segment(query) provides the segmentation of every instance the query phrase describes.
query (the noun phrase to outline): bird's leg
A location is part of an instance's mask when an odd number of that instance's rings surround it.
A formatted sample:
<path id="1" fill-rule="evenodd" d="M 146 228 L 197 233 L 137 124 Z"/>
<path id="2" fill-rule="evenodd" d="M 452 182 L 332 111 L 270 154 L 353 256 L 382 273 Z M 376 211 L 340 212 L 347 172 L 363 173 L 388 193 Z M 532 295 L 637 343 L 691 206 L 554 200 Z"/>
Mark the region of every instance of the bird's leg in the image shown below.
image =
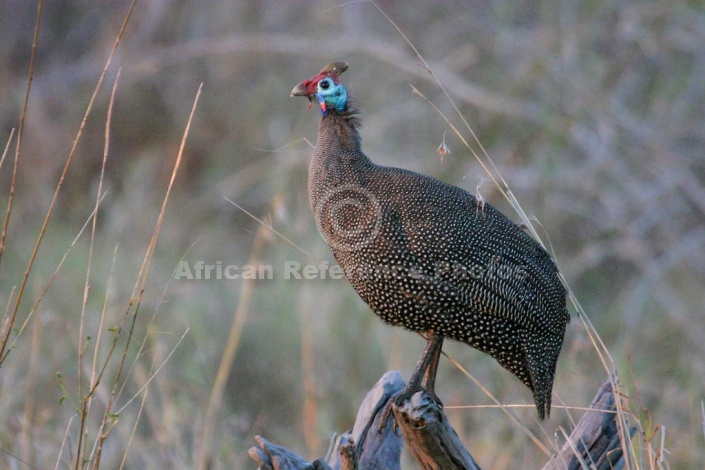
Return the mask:
<path id="1" fill-rule="evenodd" d="M 440 340 L 439 344 L 426 371 L 424 379 L 423 386 L 427 392 L 432 398 L 436 404 L 442 408 L 442 403 L 435 392 L 435 380 L 442 350 L 443 336 L 438 336 Z"/>
<path id="2" fill-rule="evenodd" d="M 419 391 L 423 391 L 422 380 L 427 388 L 425 390 L 431 395 L 433 400 L 440 406 L 443 406 L 435 393 L 434 389 L 435 385 L 435 379 L 443 341 L 443 336 L 437 334 L 430 330 L 428 331 L 427 343 L 421 357 L 404 389 L 397 395 L 391 398 L 385 406 L 382 415 L 379 426 L 380 431 L 385 427 L 391 411 L 392 404 L 400 405 Z"/>
<path id="3" fill-rule="evenodd" d="M 405 388 L 400 394 L 395 397 L 395 401 L 399 404 L 405 400 L 400 398 L 408 398 L 421 389 L 422 378 L 426 384 L 431 379 L 432 388 L 435 381 L 435 374 L 438 364 L 439 354 L 443 340 L 443 336 L 437 335 L 431 331 L 429 331 L 426 345 L 421 357 L 414 370 Z M 433 375 L 432 379 L 430 376 L 431 372 Z"/>

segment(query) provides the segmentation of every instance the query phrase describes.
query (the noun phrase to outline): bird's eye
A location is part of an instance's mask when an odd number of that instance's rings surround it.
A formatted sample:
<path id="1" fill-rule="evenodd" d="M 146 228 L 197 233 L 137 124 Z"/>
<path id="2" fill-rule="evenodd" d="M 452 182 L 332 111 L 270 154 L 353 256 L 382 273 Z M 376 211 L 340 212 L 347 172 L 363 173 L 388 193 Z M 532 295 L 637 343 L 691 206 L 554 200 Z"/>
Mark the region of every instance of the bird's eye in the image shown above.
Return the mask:
<path id="1" fill-rule="evenodd" d="M 328 80 L 324 80 L 320 82 L 319 85 L 324 90 L 329 88 L 330 86 L 330 81 Z"/>

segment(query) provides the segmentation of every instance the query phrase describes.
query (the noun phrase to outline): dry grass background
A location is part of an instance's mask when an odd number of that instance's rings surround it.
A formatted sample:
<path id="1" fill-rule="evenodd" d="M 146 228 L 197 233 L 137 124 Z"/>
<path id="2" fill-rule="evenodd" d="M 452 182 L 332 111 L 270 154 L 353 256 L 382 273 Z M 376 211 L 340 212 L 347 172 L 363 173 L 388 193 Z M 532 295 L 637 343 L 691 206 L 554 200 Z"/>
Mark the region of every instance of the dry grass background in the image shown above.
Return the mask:
<path id="1" fill-rule="evenodd" d="M 351 63 L 345 82 L 363 112 L 365 149 L 374 161 L 421 171 L 475 192 L 485 174 L 451 132 L 445 138 L 453 153 L 441 160 L 435 152 L 447 128 L 437 113 L 410 90 L 412 84 L 455 121 L 450 103 L 390 22 L 369 2 L 205 2 L 162 0 L 137 3 L 77 147 L 17 312 L 18 329 L 40 297 L 40 303 L 0 368 L 0 465 L 4 468 L 75 468 L 95 465 L 100 423 L 105 416 L 115 425 L 102 446 L 102 467 L 150 468 L 194 468 L 207 456 L 215 468 L 251 468 L 246 452 L 257 433 L 314 458 L 325 452 L 331 432 L 349 429 L 362 396 L 387 369 L 398 368 L 408 376 L 424 344 L 416 335 L 382 325 L 343 280 L 283 280 L 284 261 L 333 261 L 310 216 L 305 188 L 310 149 L 303 137 L 314 142 L 318 115 L 287 95 L 294 85 L 336 59 Z M 616 361 L 630 404 L 647 434 L 634 439 L 638 467 L 702 468 L 705 464 L 702 400 L 705 395 L 705 6 L 702 1 L 619 2 L 554 1 L 517 3 L 500 1 L 378 2 L 418 49 L 471 125 L 519 200 L 544 226 L 565 276 Z M 129 7 L 128 1 L 44 3 L 10 221 L 0 264 L 0 305 L 10 311 L 82 117 Z M 8 206 L 19 122 L 27 81 L 37 9 L 30 1 L 0 0 L 0 149 L 11 143 L 0 169 L 0 208 Z M 498 409 L 448 409 L 459 434 L 483 468 L 537 468 L 547 460 L 535 444 Z M 570 324 L 555 383 L 556 402 L 584 408 L 606 375 L 579 320 Z M 446 349 L 503 402 L 531 404 L 529 391 L 487 357 L 456 343 Z M 274 266 L 275 280 L 172 280 L 179 260 L 242 265 L 253 259 Z M 463 374 L 443 360 L 437 390 L 447 406 L 492 404 Z M 203 86 L 154 253 L 148 251 L 199 83 Z M 531 406 L 516 412 L 548 444 L 582 412 L 556 409 L 548 423 L 536 424 Z M 92 396 L 81 452 L 76 409 L 95 370 L 92 357 L 98 334 L 97 364 L 107 361 L 105 377 Z M 214 407 L 214 384 L 235 315 L 239 335 L 232 364 L 226 368 L 220 406 Z M 144 258 L 152 259 L 138 312 L 130 304 Z M 511 208 L 488 182 L 479 186 L 484 199 L 511 215 Z M 226 197 L 271 225 L 306 252 L 297 249 L 227 201 Z M 87 220 L 88 227 L 74 244 L 45 295 L 43 289 Z M 103 196 L 92 238 L 90 220 L 101 180 Z M 644 449 L 650 441 L 668 461 L 654 464 Z M 129 313 L 109 358 L 110 329 L 122 321 Z M 101 174 L 108 115 L 111 129 L 104 178 Z M 202 452 L 204 429 L 213 437 L 209 452 Z M 107 110 L 119 67 L 113 110 Z M 124 371 L 114 380 L 125 350 Z M 118 390 L 106 415 L 114 382 Z M 127 341 L 134 314 L 133 339 Z"/>

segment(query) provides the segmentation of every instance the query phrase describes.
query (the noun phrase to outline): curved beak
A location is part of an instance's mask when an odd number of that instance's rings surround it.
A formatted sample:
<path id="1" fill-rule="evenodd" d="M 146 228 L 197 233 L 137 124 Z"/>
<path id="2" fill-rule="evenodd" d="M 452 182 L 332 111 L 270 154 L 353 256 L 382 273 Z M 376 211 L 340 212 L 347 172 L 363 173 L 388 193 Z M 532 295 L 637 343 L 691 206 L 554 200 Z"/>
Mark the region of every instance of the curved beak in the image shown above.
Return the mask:
<path id="1" fill-rule="evenodd" d="M 308 84 L 309 80 L 307 80 L 302 82 L 295 86 L 291 92 L 291 97 L 298 96 L 304 96 L 308 97 L 308 90 L 307 92 Z"/>

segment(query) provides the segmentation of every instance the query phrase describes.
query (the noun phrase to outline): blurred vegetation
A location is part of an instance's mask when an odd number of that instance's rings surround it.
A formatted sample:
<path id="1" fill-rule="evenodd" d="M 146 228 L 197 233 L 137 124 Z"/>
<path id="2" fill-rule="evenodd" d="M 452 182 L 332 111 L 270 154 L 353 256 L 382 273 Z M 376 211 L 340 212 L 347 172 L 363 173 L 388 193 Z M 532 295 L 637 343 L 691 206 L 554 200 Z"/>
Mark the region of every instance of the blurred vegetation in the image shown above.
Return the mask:
<path id="1" fill-rule="evenodd" d="M 386 369 L 399 368 L 408 377 L 424 345 L 415 334 L 383 326 L 343 280 L 286 280 L 283 263 L 333 261 L 309 213 L 306 184 L 311 142 L 315 142 L 318 113 L 288 95 L 292 87 L 335 59 L 351 63 L 345 81 L 362 112 L 364 147 L 374 161 L 421 171 L 474 192 L 518 220 L 471 155 L 450 132 L 445 139 L 452 152 L 441 160 L 435 152 L 447 128 L 434 109 L 410 91 L 413 84 L 458 124 L 452 106 L 393 25 L 369 2 L 206 2 L 163 0 L 137 3 L 66 178 L 17 316 L 21 325 L 94 207 L 100 174 L 110 90 L 121 67 L 112 121 L 103 200 L 99 213 L 84 334 L 96 336 L 106 295 L 106 329 L 121 321 L 149 243 L 198 85 L 204 85 L 134 328 L 138 341 L 127 348 L 129 372 L 116 407 L 125 406 L 102 452 L 105 468 L 118 468 L 144 400 L 126 461 L 129 468 L 195 468 L 211 390 L 245 280 L 172 280 L 178 261 L 247 265 L 259 223 L 224 198 L 265 220 L 299 248 L 267 230 L 259 262 L 274 266 L 275 279 L 255 281 L 236 355 L 213 426 L 212 468 L 251 468 L 246 452 L 257 433 L 313 458 L 325 454 L 330 434 L 347 430 L 365 393 Z M 446 1 L 378 2 L 421 53 L 471 126 L 526 210 L 539 218 L 565 275 L 615 359 L 631 393 L 628 401 L 652 433 L 663 424 L 670 468 L 702 468 L 705 360 L 705 6 L 702 1 Z M 0 306 L 11 305 L 81 120 L 130 2 L 45 1 L 10 222 L 0 268 Z M 60 371 L 67 391 L 76 394 L 79 323 L 90 246 L 87 232 L 80 237 L 0 371 L 0 460 L 2 468 L 48 468 L 59 459 L 66 469 L 76 453 L 76 422 L 55 373 Z M 0 149 L 18 124 L 25 92 L 37 7 L 23 0 L 0 0 Z M 538 468 L 547 458 L 497 409 L 447 410 L 457 430 L 483 468 Z M 570 323 L 555 382 L 556 404 L 585 407 L 606 375 L 579 321 Z M 503 402 L 532 404 L 528 390 L 489 358 L 459 343 L 445 348 Z M 446 406 L 492 403 L 456 369 L 442 360 L 437 389 Z M 559 426 L 566 427 L 583 412 L 556 409 L 548 423 L 535 424 L 533 408 L 517 411 L 548 444 Z M 8 207 L 16 137 L 0 170 L 0 208 Z M 93 397 L 96 410 L 105 408 L 111 383 Z M 90 422 L 89 439 L 95 439 L 98 422 Z M 90 377 L 90 360 L 82 373 Z"/>

